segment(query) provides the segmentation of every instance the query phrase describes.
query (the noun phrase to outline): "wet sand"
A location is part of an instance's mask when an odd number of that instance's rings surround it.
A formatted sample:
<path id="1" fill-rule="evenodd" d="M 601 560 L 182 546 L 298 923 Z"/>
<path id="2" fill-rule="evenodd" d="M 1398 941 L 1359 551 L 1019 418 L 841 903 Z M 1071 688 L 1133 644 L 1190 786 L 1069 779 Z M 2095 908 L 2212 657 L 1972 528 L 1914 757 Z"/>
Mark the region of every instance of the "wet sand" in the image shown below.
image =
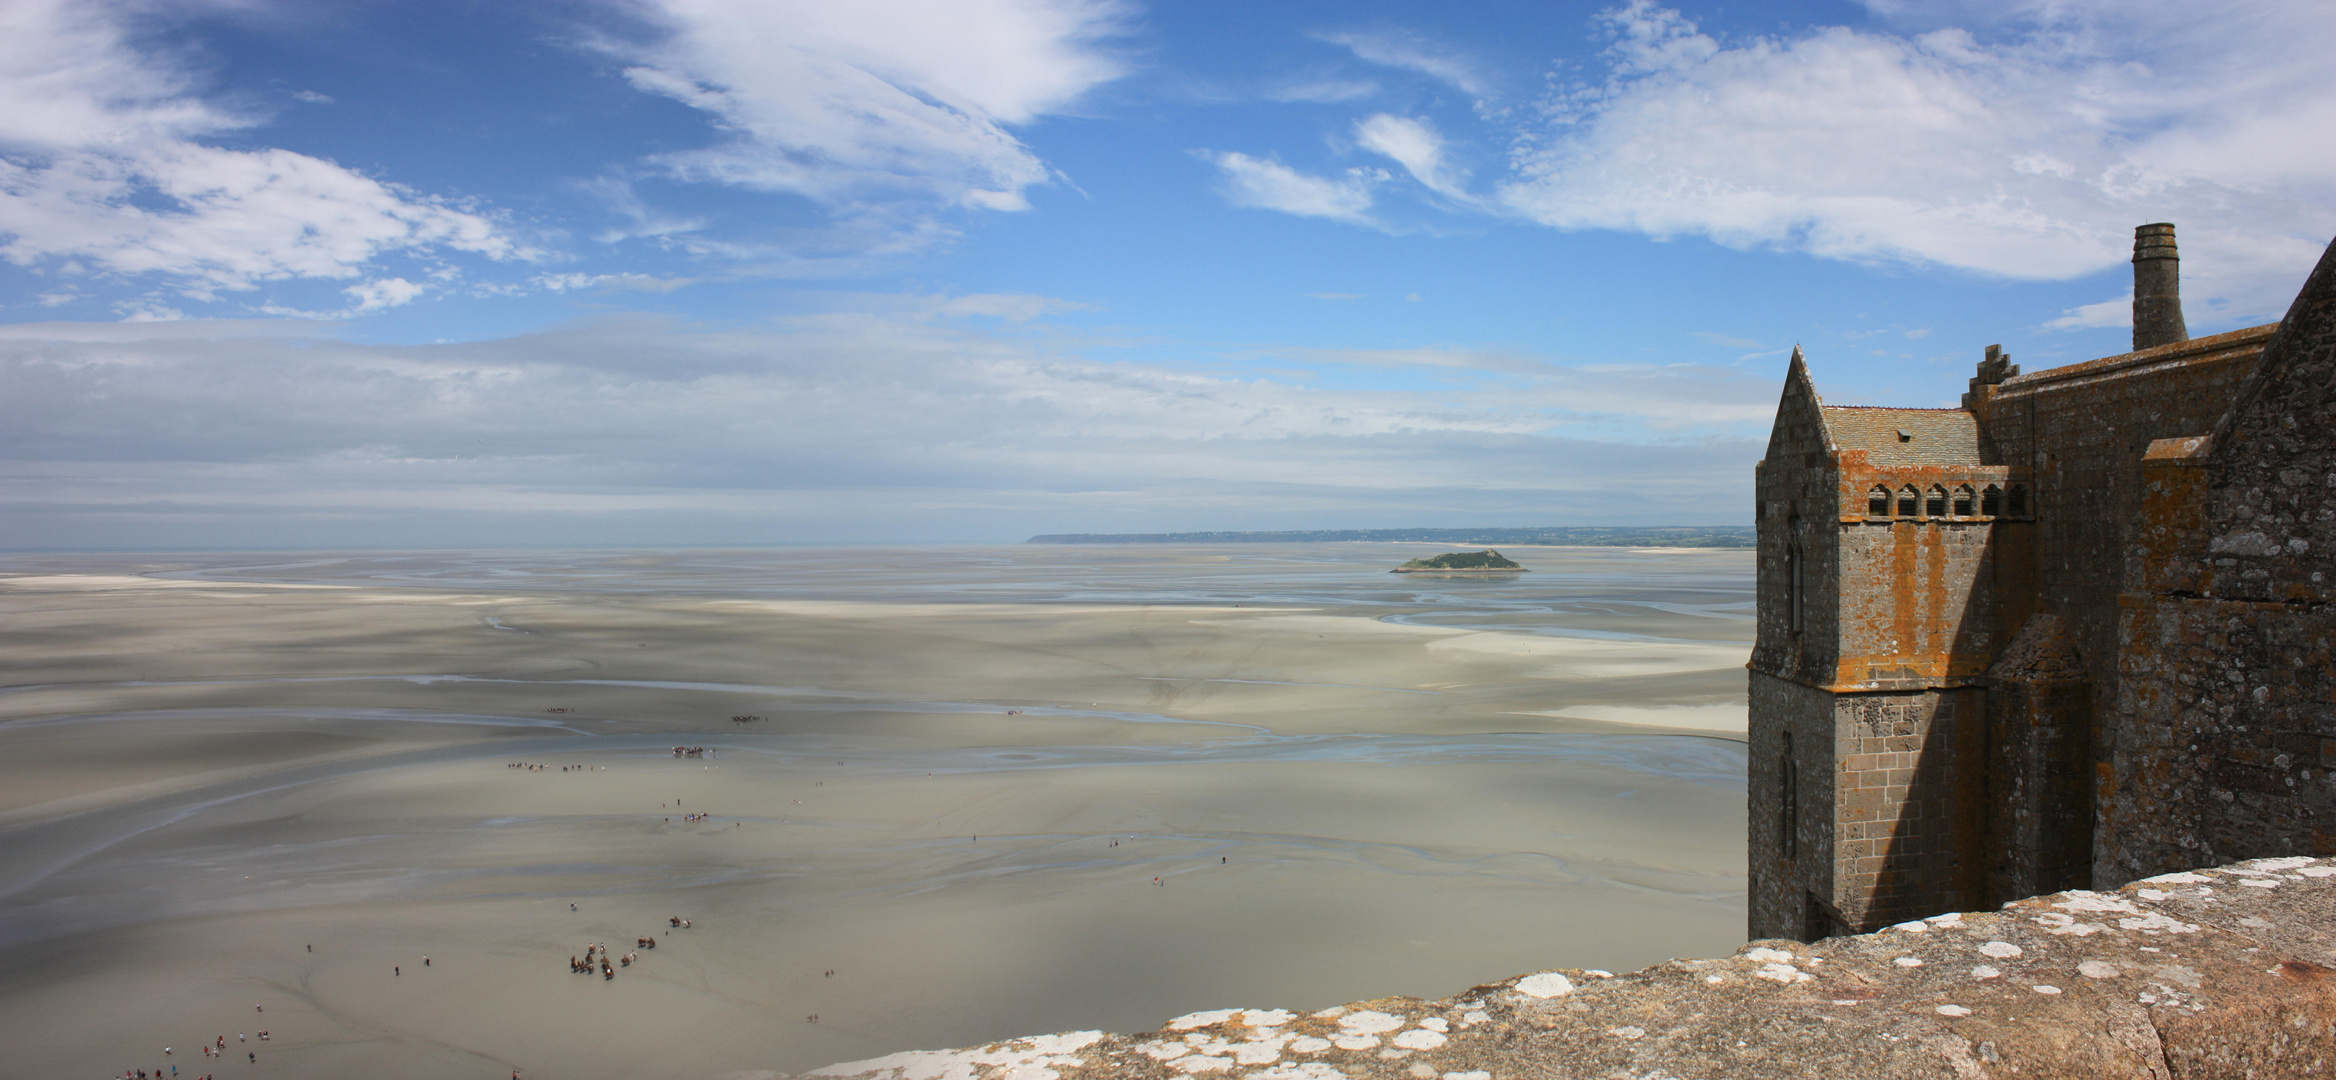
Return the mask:
<path id="1" fill-rule="evenodd" d="M 1069 1028 L 1145 1029 L 1184 1011 L 1251 1004 L 1309 1008 L 1386 994 L 1441 995 L 1522 970 L 1561 964 L 1621 969 L 1733 947 L 1742 930 L 1742 696 L 1749 558 L 1737 552 L 1510 551 L 1549 576 L 1487 589 L 1362 577 L 1417 553 L 1387 545 L 1319 545 L 1300 552 L 959 549 L 921 557 L 922 573 L 856 578 L 866 553 L 525 557 L 288 561 L 11 557 L 0 573 L 0 1029 L 19 1033 L 0 1075 L 97 1074 L 175 1062 L 187 1076 L 250 1066 L 189 1056 L 214 1034 L 297 1076 L 730 1076 Z M 620 956 L 649 934 L 660 943 L 612 979 L 570 974 L 564 961 L 598 940 Z"/>

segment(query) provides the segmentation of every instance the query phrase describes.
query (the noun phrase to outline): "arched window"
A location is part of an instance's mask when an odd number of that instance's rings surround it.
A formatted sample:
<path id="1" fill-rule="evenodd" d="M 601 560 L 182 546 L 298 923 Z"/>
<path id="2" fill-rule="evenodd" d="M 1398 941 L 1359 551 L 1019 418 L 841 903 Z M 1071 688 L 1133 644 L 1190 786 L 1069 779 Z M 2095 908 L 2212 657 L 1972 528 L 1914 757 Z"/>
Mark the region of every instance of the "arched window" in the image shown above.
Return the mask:
<path id="1" fill-rule="evenodd" d="M 2002 512 L 2002 491 L 1999 486 L 1991 484 L 1985 487 L 1981 496 L 1981 513 L 1986 516 L 1999 516 Z"/>
<path id="2" fill-rule="evenodd" d="M 1887 487 L 1877 485 L 1869 494 L 1869 501 L 1868 512 L 1869 517 L 1888 517 L 1890 512 L 1891 493 Z"/>
<path id="3" fill-rule="evenodd" d="M 1901 489 L 1898 497 L 1897 516 L 1910 518 L 1916 516 L 1918 512 L 1919 494 L 1913 486 L 1909 485 Z"/>
<path id="4" fill-rule="evenodd" d="M 1953 510 L 1954 515 L 1958 517 L 1967 517 L 1972 516 L 1974 508 L 1974 491 L 1969 485 L 1961 485 L 1954 491 Z"/>
<path id="5" fill-rule="evenodd" d="M 1927 517 L 1946 517 L 1948 508 L 1948 501 L 1947 494 L 1943 486 L 1935 485 L 1929 491 L 1927 503 Z"/>
<path id="6" fill-rule="evenodd" d="M 1798 847 L 1797 765 L 1792 733 L 1786 730 L 1782 735 L 1782 750 L 1780 764 L 1779 828 L 1782 853 L 1787 860 L 1797 859 Z"/>
<path id="7" fill-rule="evenodd" d="M 2007 510 L 2007 515 L 2014 517 L 2025 517 L 2028 513 L 2028 495 L 2024 486 L 2015 484 L 2008 489 Z"/>

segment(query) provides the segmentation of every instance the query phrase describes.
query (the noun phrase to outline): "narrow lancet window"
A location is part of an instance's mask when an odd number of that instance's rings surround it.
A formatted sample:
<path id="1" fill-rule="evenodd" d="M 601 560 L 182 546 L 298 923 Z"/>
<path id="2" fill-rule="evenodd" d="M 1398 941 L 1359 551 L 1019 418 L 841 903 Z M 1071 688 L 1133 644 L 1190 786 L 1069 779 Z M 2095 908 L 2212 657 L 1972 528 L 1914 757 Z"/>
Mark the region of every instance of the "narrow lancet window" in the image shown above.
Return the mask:
<path id="1" fill-rule="evenodd" d="M 1934 485 L 1930 490 L 1928 494 L 1927 516 L 1936 518 L 1947 516 L 1947 493 L 1943 487 Z"/>
<path id="2" fill-rule="evenodd" d="M 2002 491 L 1999 486 L 1990 484 L 1984 488 L 1981 498 L 1981 513 L 1985 516 L 1999 516 L 2002 512 Z"/>
<path id="3" fill-rule="evenodd" d="M 1869 494 L 1869 501 L 1868 512 L 1869 517 L 1888 517 L 1890 513 L 1891 493 L 1885 486 L 1877 486 Z"/>
<path id="4" fill-rule="evenodd" d="M 1918 512 L 1919 495 L 1916 489 L 1910 485 L 1905 487 L 1900 491 L 1898 501 L 1897 516 L 1910 518 L 1916 516 Z"/>
<path id="5" fill-rule="evenodd" d="M 2021 485 L 2013 485 L 2008 489 L 2007 508 L 2007 515 L 2013 517 L 2025 517 L 2028 512 L 2028 497 L 2026 488 Z"/>
<path id="6" fill-rule="evenodd" d="M 1958 487 L 1954 493 L 1954 515 L 1958 517 L 1967 517 L 1972 516 L 1974 507 L 1974 493 L 1972 488 L 1967 485 Z"/>

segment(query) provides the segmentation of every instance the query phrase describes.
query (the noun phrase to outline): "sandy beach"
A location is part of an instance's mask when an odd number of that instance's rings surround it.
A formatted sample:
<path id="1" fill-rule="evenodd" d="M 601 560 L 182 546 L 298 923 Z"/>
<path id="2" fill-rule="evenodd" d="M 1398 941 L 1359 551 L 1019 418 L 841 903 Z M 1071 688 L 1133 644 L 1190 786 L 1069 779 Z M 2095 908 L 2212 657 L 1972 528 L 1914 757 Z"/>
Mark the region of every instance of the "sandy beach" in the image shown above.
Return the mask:
<path id="1" fill-rule="evenodd" d="M 125 1069 L 308 1076 L 761 1076 L 902 1050 L 1077 1028 L 1143 1030 L 1191 1009 L 1253 1005 L 1305 1008 L 1388 994 L 1442 995 L 1539 965 L 1623 968 L 1733 947 L 1742 928 L 1742 698 L 1750 558 L 1742 552 L 1511 551 L 1537 572 L 1504 583 L 1388 582 L 1383 568 L 1420 553 L 1392 545 L 1297 545 L 1308 552 L 975 550 L 923 554 L 915 574 L 867 566 L 865 553 L 797 553 L 739 571 L 717 555 L 283 560 L 16 556 L 0 571 L 0 1029 L 14 1033 L 0 1076 L 117 1075 Z M 605 978 L 568 970 L 593 942 L 639 958 Z M 231 1062 L 195 1050 L 224 1033 Z"/>

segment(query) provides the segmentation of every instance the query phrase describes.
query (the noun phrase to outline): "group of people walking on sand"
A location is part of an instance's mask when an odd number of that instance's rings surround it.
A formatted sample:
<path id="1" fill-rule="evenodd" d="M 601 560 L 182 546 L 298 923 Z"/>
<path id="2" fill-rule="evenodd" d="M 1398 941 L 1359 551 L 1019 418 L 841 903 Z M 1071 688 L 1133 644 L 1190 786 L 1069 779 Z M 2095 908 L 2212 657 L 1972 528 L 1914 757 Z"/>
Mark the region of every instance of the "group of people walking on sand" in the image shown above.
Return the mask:
<path id="1" fill-rule="evenodd" d="M 161 1080 L 166 1077 L 175 1077 L 179 1075 L 177 1065 L 169 1065 L 167 1071 L 160 1067 L 150 1073 L 142 1069 L 128 1069 L 122 1074 L 123 1080 Z M 226 1035 L 219 1034 L 213 1043 L 198 1045 L 205 1058 L 226 1057 Z M 257 1032 L 257 1039 L 267 1041 L 270 1036 L 267 1030 Z M 256 1052 L 247 1052 L 247 1060 L 256 1064 Z M 238 1033 L 237 1042 L 242 1043 L 248 1041 L 244 1033 Z M 165 1046 L 163 1052 L 167 1057 L 173 1053 L 173 1047 Z M 212 1080 L 210 1074 L 193 1080 Z"/>
<path id="2" fill-rule="evenodd" d="M 571 956 L 570 964 L 572 973 L 592 974 L 595 969 L 595 959 L 599 970 L 605 980 L 613 980 L 615 972 L 614 966 L 610 962 L 605 944 L 595 943 L 589 945 L 582 959 Z M 629 954 L 625 959 L 626 966 L 630 966 L 631 958 Z"/>
<path id="3" fill-rule="evenodd" d="M 592 974 L 597 970 L 605 980 L 613 980 L 617 966 L 629 967 L 640 958 L 637 950 L 623 955 L 612 964 L 608 946 L 603 943 L 592 943 L 581 958 L 570 956 L 571 973 Z M 657 943 L 653 936 L 643 936 L 636 939 L 636 949 L 656 949 Z M 672 928 L 688 928 L 692 925 L 690 921 L 674 915 L 669 921 Z"/>
<path id="4" fill-rule="evenodd" d="M 702 746 L 677 746 L 672 747 L 675 758 L 702 758 L 711 755 L 718 756 L 718 752 L 709 752 L 707 748 Z M 759 719 L 750 716 L 748 719 Z"/>

